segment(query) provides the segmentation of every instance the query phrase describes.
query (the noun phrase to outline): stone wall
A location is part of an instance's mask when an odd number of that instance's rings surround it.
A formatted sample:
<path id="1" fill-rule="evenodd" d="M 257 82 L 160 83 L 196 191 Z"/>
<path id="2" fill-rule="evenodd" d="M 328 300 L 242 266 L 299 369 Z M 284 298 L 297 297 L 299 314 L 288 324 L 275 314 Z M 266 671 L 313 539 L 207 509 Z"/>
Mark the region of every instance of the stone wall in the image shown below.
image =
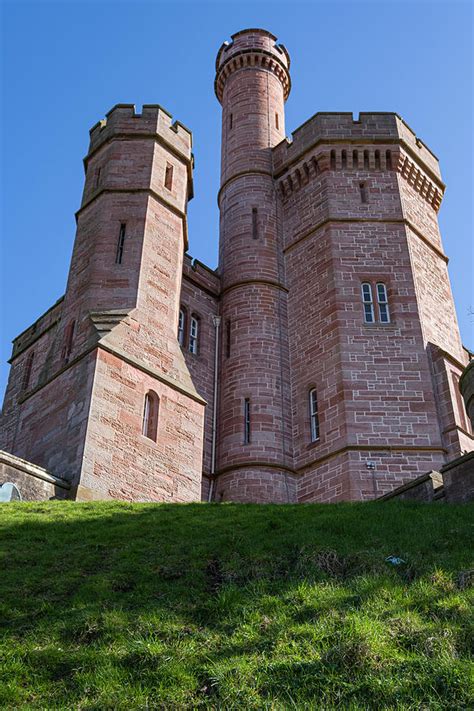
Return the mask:
<path id="1" fill-rule="evenodd" d="M 31 463 L 3 451 L 0 451 L 0 486 L 8 482 L 13 483 L 18 487 L 23 501 L 38 501 L 54 499 L 63 499 L 68 497 L 69 487 L 68 482 L 53 476 L 46 470 Z"/>

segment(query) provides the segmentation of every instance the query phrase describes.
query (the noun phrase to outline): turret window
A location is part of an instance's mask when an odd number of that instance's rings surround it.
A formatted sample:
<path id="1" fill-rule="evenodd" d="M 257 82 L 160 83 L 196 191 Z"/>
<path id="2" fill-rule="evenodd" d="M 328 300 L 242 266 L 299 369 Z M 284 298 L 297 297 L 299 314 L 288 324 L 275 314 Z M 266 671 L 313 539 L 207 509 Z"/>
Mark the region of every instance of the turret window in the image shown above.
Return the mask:
<path id="1" fill-rule="evenodd" d="M 319 420 L 318 407 L 317 392 L 314 388 L 309 391 L 309 403 L 310 425 L 310 434 L 311 442 L 316 442 L 319 438 L 320 429 L 319 428 Z"/>
<path id="2" fill-rule="evenodd" d="M 189 352 L 195 355 L 199 354 L 198 353 L 199 341 L 199 319 L 197 315 L 193 314 L 190 319 L 189 342 Z"/>
<path id="3" fill-rule="evenodd" d="M 252 238 L 254 239 L 258 239 L 258 208 L 253 206 L 252 211 Z"/>
<path id="4" fill-rule="evenodd" d="M 362 299 L 364 311 L 364 319 L 365 323 L 374 323 L 375 319 L 372 292 L 372 288 L 370 283 L 364 283 L 361 285 L 362 295 Z"/>
<path id="5" fill-rule="evenodd" d="M 173 167 L 171 164 L 167 163 L 165 171 L 165 183 L 164 181 L 165 188 L 171 191 L 172 187 L 173 179 Z"/>
<path id="6" fill-rule="evenodd" d="M 384 283 L 377 283 L 376 287 L 377 289 L 377 299 L 379 312 L 380 322 L 383 323 L 390 323 L 390 318 L 389 307 L 388 302 L 387 291 L 386 287 Z"/>
<path id="7" fill-rule="evenodd" d="M 22 391 L 27 390 L 30 382 L 33 363 L 34 357 L 34 353 L 33 351 L 28 354 L 25 365 L 22 384 Z"/>
<path id="8" fill-rule="evenodd" d="M 244 444 L 249 444 L 250 442 L 251 423 L 250 420 L 250 399 L 246 398 L 244 401 Z"/>
<path id="9" fill-rule="evenodd" d="M 279 117 L 278 113 L 275 113 L 275 126 L 278 131 L 279 129 Z"/>
<path id="10" fill-rule="evenodd" d="M 155 392 L 150 391 L 145 395 L 142 426 L 142 434 L 146 437 L 156 442 L 158 425 L 159 405 L 159 397 Z"/>
<path id="11" fill-rule="evenodd" d="M 117 264 L 121 264 L 123 259 L 124 247 L 125 240 L 126 234 L 126 224 L 121 222 L 119 233 L 117 245 L 115 263 Z"/>
<path id="12" fill-rule="evenodd" d="M 374 302 L 373 293 L 373 288 L 372 284 L 368 282 L 361 283 L 362 302 L 364 311 L 364 322 L 368 324 L 374 323 L 377 321 L 382 324 L 387 324 L 391 322 L 390 312 L 388 299 L 387 288 L 384 283 L 378 282 L 375 284 L 376 306 Z"/>

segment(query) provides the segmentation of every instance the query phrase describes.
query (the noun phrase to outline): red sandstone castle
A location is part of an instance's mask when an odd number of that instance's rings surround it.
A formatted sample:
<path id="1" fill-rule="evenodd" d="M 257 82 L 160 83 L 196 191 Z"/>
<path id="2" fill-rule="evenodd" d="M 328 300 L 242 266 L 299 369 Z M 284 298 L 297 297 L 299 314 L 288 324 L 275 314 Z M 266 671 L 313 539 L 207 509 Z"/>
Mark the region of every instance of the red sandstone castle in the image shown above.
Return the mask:
<path id="1" fill-rule="evenodd" d="M 286 139 L 285 102 L 290 92 L 289 54 L 269 31 L 252 29 L 239 32 L 218 50 L 214 91 L 222 107 L 222 145 L 219 266 L 216 272 L 188 256 L 187 201 L 193 197 L 191 132 L 158 105 L 145 105 L 139 115 L 131 105 L 117 105 L 91 129 L 82 203 L 77 213 L 77 232 L 65 296 L 14 341 L 3 419 L 1 448 L 44 472 L 63 494 L 77 499 L 110 497 L 138 501 L 193 501 L 201 499 L 266 502 L 321 502 L 375 498 L 473 448 L 473 438 L 457 383 L 469 357 L 461 343 L 437 218 L 444 190 L 436 157 L 396 113 L 317 113 Z"/>

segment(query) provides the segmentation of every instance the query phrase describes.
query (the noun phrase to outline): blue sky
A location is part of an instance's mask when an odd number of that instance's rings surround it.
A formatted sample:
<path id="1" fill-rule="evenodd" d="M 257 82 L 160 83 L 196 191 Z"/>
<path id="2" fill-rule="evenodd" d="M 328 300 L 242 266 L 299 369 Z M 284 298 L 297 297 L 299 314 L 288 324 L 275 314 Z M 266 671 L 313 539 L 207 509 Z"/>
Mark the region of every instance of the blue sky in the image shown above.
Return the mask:
<path id="1" fill-rule="evenodd" d="M 397 111 L 440 159 L 443 178 L 448 187 L 439 217 L 464 344 L 474 348 L 470 310 L 474 305 L 472 290 L 472 148 L 472 3 L 468 0 L 400 0 L 308 2 L 288 1 L 219 2 L 103 1 L 21 2 L 2 1 L 2 114 L 2 308 L 0 388 L 2 392 L 7 378 L 10 341 L 64 293 L 75 230 L 74 212 L 79 207 L 83 182 L 82 159 L 88 148 L 88 130 L 116 103 L 160 103 L 194 132 L 195 172 L 195 198 L 189 205 L 190 253 L 214 268 L 217 260 L 218 220 L 216 196 L 219 185 L 220 135 L 220 107 L 213 93 L 214 61 L 219 46 L 235 32 L 246 27 L 263 27 L 277 35 L 290 51 L 293 88 L 287 104 L 286 125 L 288 135 L 316 111 Z"/>

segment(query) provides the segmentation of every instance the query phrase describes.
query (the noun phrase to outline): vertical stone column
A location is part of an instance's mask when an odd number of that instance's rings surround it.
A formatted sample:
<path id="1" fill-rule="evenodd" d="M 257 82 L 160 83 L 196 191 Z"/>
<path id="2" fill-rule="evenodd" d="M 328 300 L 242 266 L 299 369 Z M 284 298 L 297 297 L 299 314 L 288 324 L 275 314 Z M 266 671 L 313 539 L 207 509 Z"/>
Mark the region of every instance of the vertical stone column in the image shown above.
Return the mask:
<path id="1" fill-rule="evenodd" d="M 231 44 L 223 44 L 217 56 L 215 90 L 222 107 L 222 158 L 219 203 L 221 216 L 219 261 L 222 280 L 222 330 L 223 336 L 219 420 L 217 499 L 239 501 L 290 501 L 294 499 L 291 458 L 286 291 L 279 231 L 280 226 L 272 165 L 272 148 L 285 137 L 284 104 L 290 89 L 288 53 L 268 31 L 250 28 L 233 35 Z"/>

